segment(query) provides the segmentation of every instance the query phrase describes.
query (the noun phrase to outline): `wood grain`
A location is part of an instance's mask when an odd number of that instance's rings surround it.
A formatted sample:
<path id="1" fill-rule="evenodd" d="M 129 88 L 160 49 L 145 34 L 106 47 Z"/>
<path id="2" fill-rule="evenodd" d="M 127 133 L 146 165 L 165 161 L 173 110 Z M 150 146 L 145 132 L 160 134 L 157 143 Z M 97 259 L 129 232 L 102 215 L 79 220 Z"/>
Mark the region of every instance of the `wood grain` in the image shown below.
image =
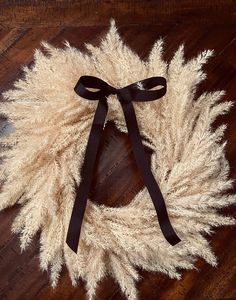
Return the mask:
<path id="1" fill-rule="evenodd" d="M 128 1 L 122 0 L 83 0 L 73 1 L 59 0 L 55 1 L 51 0 L 47 1 L 26 1 L 19 0 L 15 1 L 0 1 L 0 23 L 4 23 L 4 27 L 9 27 L 25 25 L 32 26 L 43 26 L 47 25 L 56 26 L 63 26 L 106 25 L 109 21 L 111 17 L 118 19 L 120 24 L 156 24 L 174 17 L 176 22 L 195 23 L 208 23 L 209 13 L 211 14 L 211 22 L 217 23 L 232 22 L 235 17 L 235 13 L 236 5 L 234 0 L 220 0 L 216 1 L 202 0 L 183 0 L 179 1 L 173 0 L 164 1 L 148 0 L 150 1 L 132 0 Z M 224 7 L 224 14 L 222 14 L 222 7 Z"/>
<path id="2" fill-rule="evenodd" d="M 235 1 L 184 1 L 177 2 L 171 1 L 72 1 L 35 1 L 34 6 L 31 1 L 0 1 L 0 91 L 2 92 L 10 87 L 14 81 L 22 75 L 21 65 L 28 65 L 32 63 L 34 49 L 40 46 L 41 40 L 47 40 L 56 46 L 63 47 L 63 41 L 67 40 L 76 47 L 84 51 L 84 42 L 98 44 L 102 36 L 106 32 L 110 15 L 117 17 L 120 33 L 127 44 L 139 54 L 141 58 L 145 58 L 155 40 L 160 36 L 164 37 L 165 43 L 164 59 L 170 60 L 175 50 L 181 43 L 185 43 L 186 59 L 196 55 L 203 49 L 215 49 L 215 56 L 211 58 L 205 68 L 208 77 L 198 88 L 197 95 L 207 90 L 226 89 L 226 98 L 236 102 L 236 52 Z M 212 268 L 201 259 L 196 262 L 197 270 L 185 271 L 181 280 L 172 280 L 163 274 L 140 271 L 142 279 L 138 284 L 141 300 L 205 300 L 236 299 L 236 263 L 235 259 L 236 237 L 236 229 L 232 227 L 225 227 L 217 230 L 210 239 L 212 247 L 218 258 L 218 268 Z M 17 206 L 0 213 L 0 299 L 13 300 L 59 300 L 87 299 L 83 281 L 78 288 L 72 288 L 67 271 L 64 269 L 58 286 L 54 291 L 50 286 L 47 273 L 39 270 L 38 249 L 38 235 L 26 252 L 20 253 L 18 237 L 10 234 L 10 226 L 19 209 Z M 142 187 L 143 183 L 134 160 L 129 140 L 125 134 L 119 132 L 111 122 L 105 128 L 96 168 L 91 195 L 92 201 L 112 206 L 126 205 Z M 228 114 L 218 118 L 214 126 L 224 123 L 228 125 L 225 136 L 228 141 L 226 155 L 231 167 L 230 176 L 236 179 L 236 104 Z M 97 300 L 117 300 L 124 299 L 117 284 L 108 276 L 100 285 L 97 292 Z M 224 213 L 236 216 L 235 207 L 223 209 Z M 146 149 L 147 155 L 151 155 L 150 150 Z M 232 192 L 236 192 L 235 185 Z M 2 119 L 0 125 L 4 124 Z"/>

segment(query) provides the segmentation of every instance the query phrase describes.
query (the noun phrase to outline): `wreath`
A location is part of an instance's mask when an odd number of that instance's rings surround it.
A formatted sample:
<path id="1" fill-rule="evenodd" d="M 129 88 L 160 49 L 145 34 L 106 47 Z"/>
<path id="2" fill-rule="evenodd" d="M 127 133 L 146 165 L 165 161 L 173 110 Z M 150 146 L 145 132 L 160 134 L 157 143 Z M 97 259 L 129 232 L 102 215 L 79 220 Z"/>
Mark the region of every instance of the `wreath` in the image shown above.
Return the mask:
<path id="1" fill-rule="evenodd" d="M 135 284 L 140 277 L 137 268 L 165 273 L 171 278 L 181 278 L 180 269 L 192 269 L 197 256 L 214 266 L 218 263 L 205 236 L 218 226 L 234 224 L 234 219 L 220 214 L 218 210 L 235 202 L 235 196 L 226 193 L 232 186 L 232 181 L 229 177 L 229 165 L 225 157 L 224 124 L 213 130 L 212 124 L 219 115 L 227 112 L 233 104 L 229 101 L 221 101 L 224 91 L 207 92 L 195 99 L 196 87 L 207 77 L 202 68 L 214 51 L 206 50 L 187 62 L 184 58 L 184 45 L 180 46 L 168 64 L 162 59 L 163 45 L 162 38 L 156 41 L 147 59 L 143 60 L 126 45 L 118 33 L 113 19 L 109 30 L 98 47 L 86 43 L 87 54 L 71 46 L 66 40 L 64 49 L 54 47 L 46 42 L 42 42 L 43 50 L 35 49 L 33 65 L 24 67 L 24 76 L 16 81 L 13 88 L 3 93 L 4 100 L 0 107 L 0 113 L 7 117 L 9 123 L 12 127 L 11 133 L 1 138 L 2 150 L 0 210 L 18 203 L 22 206 L 12 225 L 12 232 L 20 234 L 21 249 L 24 250 L 38 231 L 40 231 L 40 265 L 43 270 L 49 270 L 52 287 L 57 285 L 63 265 L 67 266 L 73 286 L 80 278 L 85 281 L 89 300 L 94 298 L 97 285 L 107 274 L 111 274 L 119 284 L 121 289 L 129 300 L 136 300 L 138 296 Z M 139 128 L 143 144 L 152 150 L 151 161 L 152 173 L 162 192 L 170 221 L 180 241 L 173 246 L 166 240 L 157 221 L 157 215 L 146 186 L 138 193 L 128 205 L 120 207 L 110 207 L 95 204 L 89 199 L 85 210 L 77 254 L 66 243 L 69 225 L 78 187 L 82 180 L 81 172 L 92 122 L 98 101 L 88 101 L 74 92 L 79 77 L 84 75 L 99 77 L 113 87 L 120 88 L 150 77 L 160 76 L 167 79 L 167 92 L 159 101 L 133 102 Z M 124 116 L 116 94 L 110 94 L 107 98 L 109 109 L 106 121 L 113 121 L 121 132 L 128 132 Z"/>

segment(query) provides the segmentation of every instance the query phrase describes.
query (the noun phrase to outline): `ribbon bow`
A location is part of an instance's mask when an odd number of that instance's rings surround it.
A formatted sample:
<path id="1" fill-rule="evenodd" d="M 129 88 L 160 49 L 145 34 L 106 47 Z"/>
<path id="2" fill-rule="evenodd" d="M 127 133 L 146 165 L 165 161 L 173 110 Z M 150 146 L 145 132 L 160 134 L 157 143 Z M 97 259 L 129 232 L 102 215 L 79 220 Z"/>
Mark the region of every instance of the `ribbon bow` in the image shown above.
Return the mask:
<path id="1" fill-rule="evenodd" d="M 77 94 L 82 97 L 89 100 L 99 100 L 92 125 L 85 153 L 84 164 L 81 173 L 81 181 L 79 186 L 74 204 L 66 238 L 66 242 L 73 251 L 77 252 L 79 241 L 82 223 L 85 211 L 90 188 L 94 171 L 96 158 L 101 137 L 108 109 L 107 97 L 112 94 L 116 94 L 123 110 L 128 132 L 136 162 L 152 200 L 156 211 L 161 230 L 166 240 L 172 245 L 177 244 L 180 240 L 171 225 L 167 212 L 166 205 L 159 187 L 151 171 L 143 146 L 132 101 L 138 102 L 151 101 L 158 99 L 165 95 L 166 91 L 166 80 L 162 77 L 154 77 L 148 78 L 119 89 L 114 88 L 99 78 L 91 76 L 81 76 L 74 89 Z M 157 86 L 162 86 L 162 88 L 155 90 L 149 90 Z M 99 90 L 91 91 L 86 88 L 94 88 Z M 137 86 L 141 84 L 142 90 Z"/>

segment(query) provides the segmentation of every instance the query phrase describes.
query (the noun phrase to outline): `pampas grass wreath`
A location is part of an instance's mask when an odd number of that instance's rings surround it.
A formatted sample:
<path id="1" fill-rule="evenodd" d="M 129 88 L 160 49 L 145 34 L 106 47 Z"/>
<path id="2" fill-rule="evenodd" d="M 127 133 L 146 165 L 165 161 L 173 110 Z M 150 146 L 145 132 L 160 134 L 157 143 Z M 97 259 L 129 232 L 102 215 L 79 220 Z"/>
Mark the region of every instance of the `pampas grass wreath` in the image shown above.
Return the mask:
<path id="1" fill-rule="evenodd" d="M 18 203 L 22 206 L 12 225 L 12 232 L 20 234 L 20 242 L 22 251 L 27 247 L 36 233 L 40 230 L 40 265 L 43 270 L 49 270 L 52 287 L 57 285 L 63 265 L 67 266 L 73 285 L 76 285 L 79 278 L 85 281 L 88 299 L 94 299 L 98 283 L 108 274 L 112 275 L 119 285 L 128 300 L 139 299 L 135 284 L 140 277 L 136 267 L 146 270 L 165 273 L 171 278 L 181 278 L 180 269 L 193 269 L 196 258 L 201 257 L 214 267 L 217 263 L 216 259 L 205 236 L 218 226 L 234 224 L 234 219 L 220 214 L 218 210 L 235 202 L 235 196 L 226 192 L 232 187 L 232 182 L 229 178 L 229 165 L 225 157 L 225 149 L 226 141 L 222 141 L 226 125 L 222 125 L 213 131 L 212 123 L 218 116 L 227 112 L 233 104 L 229 101 L 220 101 L 225 91 L 216 91 L 202 94 L 198 99 L 194 100 L 197 85 L 207 77 L 201 69 L 213 52 L 208 50 L 201 52 L 198 56 L 187 61 L 184 58 L 184 46 L 180 46 L 169 63 L 162 59 L 163 45 L 162 38 L 156 41 L 147 59 L 144 61 L 123 42 L 117 31 L 115 21 L 111 20 L 110 28 L 98 47 L 86 43 L 88 53 L 84 53 L 66 43 L 62 50 L 42 41 L 44 52 L 35 49 L 34 64 L 30 67 L 24 67 L 24 76 L 15 82 L 13 88 L 3 93 L 4 100 L 0 107 L 0 113 L 6 116 L 14 129 L 9 135 L 0 138 L 4 149 L 2 153 L 1 179 L 3 183 L 0 195 L 0 210 Z M 150 102 L 135 102 L 134 106 L 144 144 L 152 149 L 151 168 L 164 196 L 171 222 L 182 241 L 173 247 L 165 240 L 156 218 L 156 213 L 148 192 L 145 186 L 127 206 L 113 208 L 88 201 L 82 229 L 78 254 L 74 253 L 65 242 L 69 222 L 76 193 L 74 184 L 74 180 L 79 184 L 85 149 L 97 101 L 85 101 L 74 92 L 74 87 L 81 75 L 91 75 L 99 77 L 116 87 L 122 87 L 139 80 L 154 76 L 164 76 L 167 80 L 167 93 L 161 100 Z M 120 131 L 127 132 L 124 116 L 115 94 L 108 97 L 109 109 L 107 120 L 112 120 Z"/>

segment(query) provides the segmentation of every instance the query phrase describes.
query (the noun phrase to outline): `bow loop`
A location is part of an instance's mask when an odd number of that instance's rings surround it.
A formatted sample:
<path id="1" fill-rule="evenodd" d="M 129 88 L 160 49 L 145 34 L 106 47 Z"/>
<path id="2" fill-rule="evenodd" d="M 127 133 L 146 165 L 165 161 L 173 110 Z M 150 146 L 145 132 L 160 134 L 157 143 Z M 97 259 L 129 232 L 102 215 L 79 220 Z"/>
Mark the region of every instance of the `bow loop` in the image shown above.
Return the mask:
<path id="1" fill-rule="evenodd" d="M 91 100 L 98 100 L 110 94 L 109 89 L 108 90 L 109 85 L 104 81 L 96 77 L 92 76 L 81 76 L 74 89 L 75 92 L 80 96 L 86 99 Z M 97 91 L 92 91 L 87 88 L 97 89 L 95 90 Z"/>
<path id="2" fill-rule="evenodd" d="M 165 95 L 166 93 L 167 86 L 166 79 L 162 77 L 151 77 L 137 82 L 132 85 L 135 85 L 142 88 L 137 88 L 136 87 L 137 91 L 132 101 L 140 102 L 149 101 L 153 101 L 159 99 Z M 158 87 L 158 86 L 162 88 L 151 90 L 154 88 Z"/>

